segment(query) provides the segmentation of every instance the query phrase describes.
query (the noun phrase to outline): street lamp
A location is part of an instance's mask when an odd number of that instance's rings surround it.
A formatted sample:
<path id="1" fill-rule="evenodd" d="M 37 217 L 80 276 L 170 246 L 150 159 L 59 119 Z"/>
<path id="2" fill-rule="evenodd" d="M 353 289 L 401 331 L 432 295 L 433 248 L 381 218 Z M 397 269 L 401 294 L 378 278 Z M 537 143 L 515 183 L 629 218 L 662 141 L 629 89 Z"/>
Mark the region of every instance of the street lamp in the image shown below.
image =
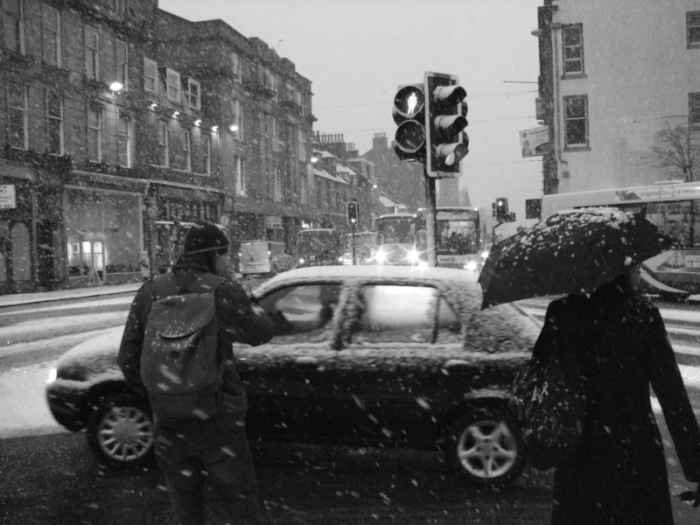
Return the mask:
<path id="1" fill-rule="evenodd" d="M 234 124 L 231 124 L 229 127 L 229 131 L 234 132 L 238 131 L 239 128 L 238 125 Z"/>
<path id="2" fill-rule="evenodd" d="M 314 164 L 318 162 L 318 158 L 319 157 L 313 156 L 310 158 L 310 162 Z"/>
<path id="3" fill-rule="evenodd" d="M 120 82 L 119 81 L 115 81 L 110 84 L 109 88 L 113 93 L 117 93 L 122 91 L 124 89 L 124 85 Z"/>

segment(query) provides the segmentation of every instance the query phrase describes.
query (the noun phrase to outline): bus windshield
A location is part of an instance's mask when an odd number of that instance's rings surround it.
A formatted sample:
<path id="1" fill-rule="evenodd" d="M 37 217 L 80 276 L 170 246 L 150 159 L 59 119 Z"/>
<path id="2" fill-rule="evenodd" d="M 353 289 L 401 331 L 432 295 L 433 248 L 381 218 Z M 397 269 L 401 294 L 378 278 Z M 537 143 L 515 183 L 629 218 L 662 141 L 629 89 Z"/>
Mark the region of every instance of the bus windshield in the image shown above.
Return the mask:
<path id="1" fill-rule="evenodd" d="M 477 252 L 476 239 L 477 235 L 475 222 L 472 220 L 437 220 L 437 251 L 438 255 L 447 254 L 468 254 Z"/>
<path id="2" fill-rule="evenodd" d="M 413 244 L 416 242 L 415 221 L 413 217 L 398 217 L 394 218 L 383 218 L 377 219 L 376 225 L 379 244 L 389 244 L 393 243 L 404 244 Z"/>

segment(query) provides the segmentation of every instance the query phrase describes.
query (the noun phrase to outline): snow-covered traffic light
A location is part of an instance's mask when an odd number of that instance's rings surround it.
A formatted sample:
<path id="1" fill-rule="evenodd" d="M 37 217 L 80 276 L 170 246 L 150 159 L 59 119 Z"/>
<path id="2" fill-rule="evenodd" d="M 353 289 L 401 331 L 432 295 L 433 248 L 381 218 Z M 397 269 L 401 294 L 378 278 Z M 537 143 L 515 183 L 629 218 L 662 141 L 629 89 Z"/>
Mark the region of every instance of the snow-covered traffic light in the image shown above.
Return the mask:
<path id="1" fill-rule="evenodd" d="M 459 85 L 458 76 L 430 72 L 426 72 L 424 78 L 425 107 L 426 155 L 426 172 L 428 176 L 440 178 L 453 177 L 460 172 L 460 162 L 468 153 L 469 140 L 467 134 L 463 131 L 468 125 L 467 118 L 466 90 Z"/>
<path id="2" fill-rule="evenodd" d="M 395 96 L 392 114 L 395 122 L 398 126 L 394 142 L 394 150 L 400 160 L 410 160 L 424 162 L 426 153 L 425 140 L 425 119 L 424 108 L 425 102 L 422 84 L 401 86 Z"/>
<path id="3" fill-rule="evenodd" d="M 349 201 L 351 202 L 347 202 L 347 212 L 348 224 L 352 226 L 357 225 L 359 221 L 359 207 L 358 203 L 354 201 Z"/>

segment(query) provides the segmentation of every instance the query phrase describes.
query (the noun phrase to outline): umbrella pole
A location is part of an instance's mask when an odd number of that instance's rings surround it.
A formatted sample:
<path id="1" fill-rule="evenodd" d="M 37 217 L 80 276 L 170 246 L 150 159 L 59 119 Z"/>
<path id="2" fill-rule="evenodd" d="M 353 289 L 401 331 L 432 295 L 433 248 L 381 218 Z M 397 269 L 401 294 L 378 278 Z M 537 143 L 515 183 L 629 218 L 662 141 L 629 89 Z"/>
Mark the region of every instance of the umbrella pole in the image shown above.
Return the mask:
<path id="1" fill-rule="evenodd" d="M 427 254 L 427 262 L 429 267 L 437 267 L 436 238 L 436 178 L 428 176 L 426 165 L 424 163 L 424 170 L 426 206 L 426 232 Z"/>

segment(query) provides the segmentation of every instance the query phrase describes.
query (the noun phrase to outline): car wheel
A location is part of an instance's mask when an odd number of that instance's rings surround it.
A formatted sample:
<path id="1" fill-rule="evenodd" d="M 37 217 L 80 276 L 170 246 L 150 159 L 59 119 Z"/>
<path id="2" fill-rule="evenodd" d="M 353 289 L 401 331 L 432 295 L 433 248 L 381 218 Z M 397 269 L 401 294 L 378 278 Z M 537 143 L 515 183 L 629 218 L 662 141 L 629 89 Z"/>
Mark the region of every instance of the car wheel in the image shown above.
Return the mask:
<path id="1" fill-rule="evenodd" d="M 525 464 L 519 443 L 519 433 L 516 421 L 507 413 L 499 409 L 479 409 L 458 417 L 448 432 L 445 451 L 448 464 L 467 483 L 480 486 L 501 485 L 511 481 L 520 474 Z"/>
<path id="2" fill-rule="evenodd" d="M 154 451 L 154 427 L 152 417 L 145 401 L 134 394 L 124 394 L 109 398 L 102 402 L 89 418 L 87 428 L 87 440 L 89 445 L 99 462 L 114 468 L 123 469 L 139 467 L 150 461 Z"/>

